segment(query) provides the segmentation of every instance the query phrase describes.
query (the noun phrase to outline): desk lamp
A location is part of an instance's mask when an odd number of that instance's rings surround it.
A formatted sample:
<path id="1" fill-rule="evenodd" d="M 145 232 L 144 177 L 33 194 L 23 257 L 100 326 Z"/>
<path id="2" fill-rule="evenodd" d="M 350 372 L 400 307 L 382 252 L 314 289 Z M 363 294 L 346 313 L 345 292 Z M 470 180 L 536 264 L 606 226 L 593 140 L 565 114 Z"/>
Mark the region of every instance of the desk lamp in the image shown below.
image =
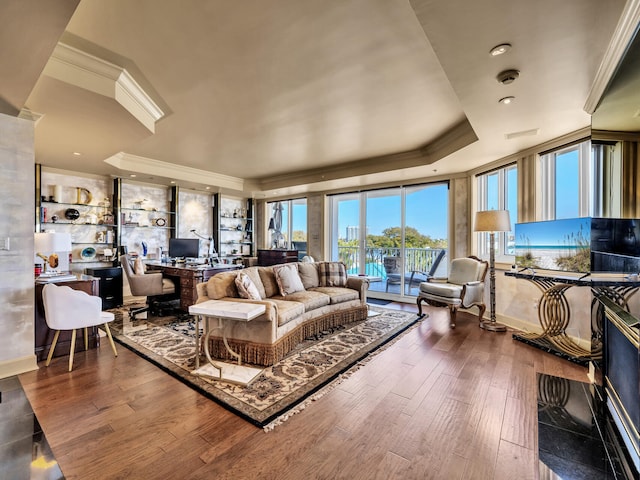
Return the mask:
<path id="1" fill-rule="evenodd" d="M 72 249 L 71 235 L 67 233 L 54 233 L 56 232 L 42 233 L 34 233 L 34 249 L 38 257 L 44 259 L 44 275 L 54 273 L 47 271 L 47 265 L 52 269 L 58 268 L 59 263 L 59 258 L 56 252 L 70 252 Z"/>
<path id="2" fill-rule="evenodd" d="M 506 332 L 506 326 L 496 322 L 495 303 L 495 232 L 503 232 L 511 230 L 510 218 L 508 210 L 491 210 L 487 211 L 476 211 L 474 232 L 489 232 L 490 256 L 489 269 L 490 277 L 490 322 L 484 321 L 480 323 L 480 327 L 486 330 L 497 332 Z"/>
<path id="3" fill-rule="evenodd" d="M 197 237 L 201 239 L 208 240 L 209 242 L 208 253 L 207 257 L 210 265 L 214 265 L 214 259 L 219 264 L 219 257 L 215 249 L 214 244 L 214 240 L 212 236 L 206 236 L 199 233 L 194 229 L 189 230 Z"/>

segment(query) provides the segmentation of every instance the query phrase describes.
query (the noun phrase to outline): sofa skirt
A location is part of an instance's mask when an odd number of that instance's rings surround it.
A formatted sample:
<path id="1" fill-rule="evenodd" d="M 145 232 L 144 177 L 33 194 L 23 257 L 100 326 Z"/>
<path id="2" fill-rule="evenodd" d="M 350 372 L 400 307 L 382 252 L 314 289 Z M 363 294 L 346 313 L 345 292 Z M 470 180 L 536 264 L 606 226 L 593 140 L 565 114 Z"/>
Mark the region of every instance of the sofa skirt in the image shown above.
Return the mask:
<path id="1" fill-rule="evenodd" d="M 241 355 L 242 362 L 253 365 L 270 366 L 282 359 L 300 343 L 307 338 L 311 337 L 331 328 L 367 319 L 368 309 L 366 305 L 360 305 L 352 308 L 328 313 L 306 321 L 302 323 L 290 331 L 273 344 L 264 344 L 227 338 L 228 343 L 231 349 Z M 209 341 L 209 350 L 212 358 L 222 360 L 236 361 L 234 357 L 228 352 L 221 337 L 210 336 Z"/>

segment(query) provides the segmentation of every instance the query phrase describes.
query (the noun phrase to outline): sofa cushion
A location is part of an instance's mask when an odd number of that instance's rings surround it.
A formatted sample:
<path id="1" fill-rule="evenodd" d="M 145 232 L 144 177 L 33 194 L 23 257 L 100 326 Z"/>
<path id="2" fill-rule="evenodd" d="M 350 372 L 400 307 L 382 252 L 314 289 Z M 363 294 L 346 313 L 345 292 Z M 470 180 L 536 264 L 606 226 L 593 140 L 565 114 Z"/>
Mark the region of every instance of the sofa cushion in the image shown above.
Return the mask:
<path id="1" fill-rule="evenodd" d="M 319 262 L 319 270 L 320 286 L 325 287 L 341 287 L 346 286 L 347 278 L 345 265 L 341 262 Z"/>
<path id="2" fill-rule="evenodd" d="M 241 298 L 256 300 L 261 300 L 260 294 L 256 286 L 250 277 L 244 272 L 239 272 L 235 279 L 235 284 L 239 294 Z"/>
<path id="3" fill-rule="evenodd" d="M 309 290 L 308 289 L 320 286 L 320 281 L 319 277 L 317 264 L 306 262 L 299 262 L 298 265 L 298 272 L 305 289 Z"/>
<path id="4" fill-rule="evenodd" d="M 297 292 L 304 291 L 305 288 L 298 273 L 298 266 L 294 263 L 287 264 L 274 266 L 273 269 L 274 275 L 279 288 L 280 295 L 285 296 Z"/>
<path id="5" fill-rule="evenodd" d="M 329 297 L 331 305 L 359 299 L 359 292 L 355 290 L 349 288 L 339 287 L 319 287 L 311 289 L 313 290 L 311 291 L 321 293 Z"/>
<path id="6" fill-rule="evenodd" d="M 271 266 L 267 267 L 258 267 L 259 275 L 265 290 L 265 298 L 269 298 L 280 294 L 278 285 L 273 272 L 273 268 Z"/>
<path id="7" fill-rule="evenodd" d="M 283 296 L 279 296 L 273 297 L 269 300 L 276 299 L 299 302 L 303 304 L 306 312 L 328 305 L 331 303 L 330 297 L 322 292 L 310 290 L 303 290 Z"/>
<path id="8" fill-rule="evenodd" d="M 296 319 L 304 313 L 304 305 L 301 303 L 296 301 L 270 298 L 269 300 L 275 304 L 276 308 L 278 326 L 281 326 Z"/>
<path id="9" fill-rule="evenodd" d="M 437 296 L 448 298 L 460 298 L 462 291 L 462 286 L 457 284 L 440 282 L 422 282 L 420 285 L 420 292 Z"/>
<path id="10" fill-rule="evenodd" d="M 235 279 L 237 275 L 237 272 L 233 271 L 219 273 L 209 278 L 206 289 L 208 299 L 217 300 L 226 297 L 239 298 L 239 294 L 235 284 Z"/>
<path id="11" fill-rule="evenodd" d="M 242 270 L 252 280 L 258 291 L 261 299 L 266 299 L 266 294 L 265 289 L 263 284 L 257 267 L 250 267 Z"/>

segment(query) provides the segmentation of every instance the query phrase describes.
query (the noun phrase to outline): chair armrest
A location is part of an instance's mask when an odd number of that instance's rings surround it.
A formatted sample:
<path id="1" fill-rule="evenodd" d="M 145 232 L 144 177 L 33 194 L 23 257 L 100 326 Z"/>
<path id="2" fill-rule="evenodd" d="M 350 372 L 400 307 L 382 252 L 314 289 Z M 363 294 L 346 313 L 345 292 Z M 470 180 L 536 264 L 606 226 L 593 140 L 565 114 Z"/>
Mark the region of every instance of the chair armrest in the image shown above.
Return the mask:
<path id="1" fill-rule="evenodd" d="M 446 277 L 430 277 L 426 280 L 429 282 L 440 283 L 448 283 L 448 278 Z"/>
<path id="2" fill-rule="evenodd" d="M 162 272 L 153 272 L 155 273 L 135 274 L 129 277 L 128 279 L 132 294 L 135 296 L 148 296 L 161 295 L 163 292 L 163 277 Z"/>
<path id="3" fill-rule="evenodd" d="M 370 283 L 368 278 L 360 277 L 348 277 L 347 280 L 346 287 L 355 290 L 359 292 L 359 298 L 362 302 L 366 302 L 366 293 L 369 287 Z"/>
<path id="4" fill-rule="evenodd" d="M 484 282 L 478 281 L 472 281 L 470 282 L 465 282 L 465 285 L 472 286 L 481 284 Z"/>
<path id="5" fill-rule="evenodd" d="M 476 281 L 472 282 L 464 283 L 461 298 L 462 302 L 462 306 L 466 308 L 476 304 L 480 304 L 484 303 L 484 282 Z"/>

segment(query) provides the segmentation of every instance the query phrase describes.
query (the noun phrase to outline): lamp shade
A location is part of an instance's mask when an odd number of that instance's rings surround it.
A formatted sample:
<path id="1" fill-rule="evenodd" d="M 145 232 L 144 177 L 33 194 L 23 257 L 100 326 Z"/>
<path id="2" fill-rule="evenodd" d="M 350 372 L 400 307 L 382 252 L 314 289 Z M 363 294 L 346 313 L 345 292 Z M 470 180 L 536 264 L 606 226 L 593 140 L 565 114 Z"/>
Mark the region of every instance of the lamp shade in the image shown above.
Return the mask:
<path id="1" fill-rule="evenodd" d="M 479 232 L 506 232 L 511 230 L 511 224 L 508 210 L 489 210 L 487 211 L 477 211 L 475 217 L 475 226 L 474 231 Z"/>
<path id="2" fill-rule="evenodd" d="M 71 236 L 67 233 L 58 233 L 51 232 L 47 233 L 34 233 L 34 249 L 36 253 L 68 252 L 72 250 Z"/>

